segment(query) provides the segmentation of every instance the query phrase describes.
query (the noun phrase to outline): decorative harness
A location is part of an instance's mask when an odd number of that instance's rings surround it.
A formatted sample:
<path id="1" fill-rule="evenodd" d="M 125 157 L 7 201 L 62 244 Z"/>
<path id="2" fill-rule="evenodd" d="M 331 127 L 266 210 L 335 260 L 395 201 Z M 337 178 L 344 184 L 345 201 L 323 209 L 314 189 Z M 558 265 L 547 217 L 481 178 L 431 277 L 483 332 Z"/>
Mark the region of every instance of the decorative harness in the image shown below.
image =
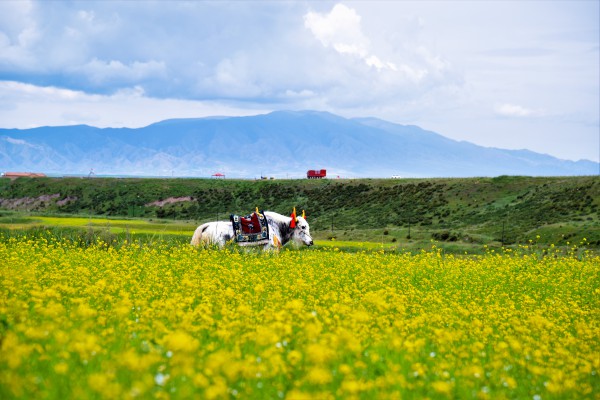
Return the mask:
<path id="1" fill-rule="evenodd" d="M 263 211 L 259 212 L 257 207 L 255 212 L 244 217 L 232 214 L 230 216 L 234 233 L 234 238 L 237 244 L 241 246 L 254 246 L 263 245 L 269 243 L 269 229 L 267 221 Z"/>

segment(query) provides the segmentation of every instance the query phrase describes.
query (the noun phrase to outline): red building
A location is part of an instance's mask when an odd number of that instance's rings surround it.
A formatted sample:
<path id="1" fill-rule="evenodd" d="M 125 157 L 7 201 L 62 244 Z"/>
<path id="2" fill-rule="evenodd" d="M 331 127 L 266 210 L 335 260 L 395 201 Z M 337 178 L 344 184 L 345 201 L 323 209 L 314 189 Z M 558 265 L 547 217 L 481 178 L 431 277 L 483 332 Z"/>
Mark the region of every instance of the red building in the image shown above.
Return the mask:
<path id="1" fill-rule="evenodd" d="M 16 179 L 20 177 L 46 177 L 46 175 L 42 173 L 24 172 L 5 172 L 0 176 L 11 179 Z"/>
<path id="2" fill-rule="evenodd" d="M 326 177 L 326 170 L 324 169 L 320 169 L 322 170 L 309 170 L 307 173 L 307 178 L 310 179 L 321 179 L 325 177 Z"/>

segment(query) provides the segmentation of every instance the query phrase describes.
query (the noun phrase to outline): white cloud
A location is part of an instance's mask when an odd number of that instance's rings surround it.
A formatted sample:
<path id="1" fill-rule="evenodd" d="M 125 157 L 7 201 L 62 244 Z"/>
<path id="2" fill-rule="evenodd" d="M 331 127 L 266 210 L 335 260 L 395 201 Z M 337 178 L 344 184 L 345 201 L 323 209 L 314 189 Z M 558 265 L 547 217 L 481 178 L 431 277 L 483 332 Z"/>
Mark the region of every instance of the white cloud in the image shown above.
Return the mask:
<path id="1" fill-rule="evenodd" d="M 165 62 L 152 60 L 145 62 L 135 61 L 125 64 L 118 60 L 104 61 L 95 58 L 80 68 L 79 72 L 86 75 L 89 81 L 97 85 L 102 84 L 118 82 L 123 82 L 127 84 L 131 84 L 151 78 L 162 78 L 166 76 L 166 67 Z"/>
<path id="2" fill-rule="evenodd" d="M 58 126 L 80 124 L 91 124 L 98 127 L 142 127 L 164 119 L 179 118 L 195 118 L 219 115 L 224 116 L 253 115 L 270 111 L 270 109 L 247 105 L 241 107 L 222 101 L 200 101 L 150 98 L 144 95 L 144 90 L 140 86 L 121 90 L 112 95 L 89 94 L 85 92 L 53 87 L 45 87 L 9 81 L 0 81 L 0 120 L 4 122 L 2 128 L 18 128 L 23 129 L 41 126 Z M 3 102 L 9 103 L 12 107 L 3 107 Z"/>
<path id="3" fill-rule="evenodd" d="M 313 91 L 304 89 L 304 90 L 299 91 L 295 91 L 289 89 L 285 91 L 285 97 L 295 99 L 310 98 L 315 96 L 315 94 Z"/>
<path id="4" fill-rule="evenodd" d="M 536 110 L 513 104 L 506 103 L 496 105 L 494 109 L 495 113 L 501 116 L 508 117 L 516 117 L 518 118 L 540 116 L 544 114 L 542 110 Z"/>
<path id="5" fill-rule="evenodd" d="M 328 14 L 323 14 L 315 12 L 308 12 L 304 17 L 305 25 L 322 44 L 326 47 L 332 47 L 342 53 L 356 54 L 362 57 L 366 56 L 366 48 L 368 45 L 368 41 L 361 31 L 361 18 L 354 9 L 349 8 L 342 4 L 336 4 Z"/>
<path id="6" fill-rule="evenodd" d="M 5 101 L 11 101 L 16 103 L 22 101 L 38 101 L 42 102 L 63 101 L 79 101 L 85 98 L 90 99 L 101 97 L 97 95 L 87 95 L 83 92 L 49 86 L 44 87 L 13 81 L 0 81 L 0 97 Z"/>
<path id="7" fill-rule="evenodd" d="M 6 142 L 15 146 L 21 146 L 36 149 L 43 149 L 43 146 L 30 143 L 24 140 L 20 139 L 16 139 L 8 136 L 3 136 L 5 137 L 0 137 L 0 140 L 6 141 Z"/>
<path id="8" fill-rule="evenodd" d="M 20 66 L 29 69 L 34 62 L 33 46 L 37 43 L 41 35 L 35 21 L 31 16 L 33 5 L 31 1 L 6 1 L 0 3 L 0 66 L 4 65 L 9 66 Z"/>
<path id="9" fill-rule="evenodd" d="M 4 137 L 3 139 L 7 142 L 16 145 L 28 145 L 28 143 L 24 140 L 20 139 L 16 139 L 9 137 Z"/>
<path id="10" fill-rule="evenodd" d="M 319 40 L 324 47 L 330 47 L 341 54 L 355 56 L 363 60 L 369 66 L 378 69 L 388 69 L 395 70 L 395 64 L 388 62 L 382 62 L 379 57 L 369 52 L 370 41 L 364 34 L 361 28 L 361 18 L 354 9 L 348 7 L 340 3 L 335 5 L 329 13 L 324 14 L 312 11 L 304 15 L 304 24 L 306 28 L 310 30 L 316 39 Z"/>
<path id="11" fill-rule="evenodd" d="M 263 90 L 259 82 L 263 81 L 264 76 L 261 76 L 261 72 L 256 70 L 252 63 L 245 54 L 241 53 L 231 58 L 224 59 L 216 65 L 213 75 L 204 82 L 210 85 L 219 92 L 221 96 L 231 98 L 254 98 L 259 97 L 263 94 Z"/>
<path id="12" fill-rule="evenodd" d="M 415 49 L 399 55 L 384 37 L 375 37 L 363 28 L 363 17 L 353 8 L 338 3 L 325 12 L 308 11 L 304 3 L 296 2 L 284 6 L 280 3 L 176 3 L 171 7 L 165 7 L 163 3 L 147 3 L 132 8 L 128 2 L 100 2 L 74 3 L 57 1 L 52 3 L 36 2 L 26 11 L 27 21 L 13 30 L 16 34 L 34 26 L 41 33 L 36 42 L 27 48 L 17 46 L 6 52 L 11 58 L 10 66 L 3 68 L 0 54 L 0 72 L 13 76 L 29 68 L 32 77 L 29 81 L 45 87 L 66 87 L 88 93 L 98 93 L 106 95 L 137 86 L 142 88 L 147 96 L 165 98 L 198 99 L 231 99 L 268 104 L 276 108 L 283 104 L 287 107 L 326 106 L 330 110 L 367 101 L 382 104 L 389 101 L 410 101 L 437 86 L 457 83 L 449 68 L 441 70 Z M 3 42 L 0 25 L 0 50 Z M 289 96 L 300 92 L 303 96 Z"/>

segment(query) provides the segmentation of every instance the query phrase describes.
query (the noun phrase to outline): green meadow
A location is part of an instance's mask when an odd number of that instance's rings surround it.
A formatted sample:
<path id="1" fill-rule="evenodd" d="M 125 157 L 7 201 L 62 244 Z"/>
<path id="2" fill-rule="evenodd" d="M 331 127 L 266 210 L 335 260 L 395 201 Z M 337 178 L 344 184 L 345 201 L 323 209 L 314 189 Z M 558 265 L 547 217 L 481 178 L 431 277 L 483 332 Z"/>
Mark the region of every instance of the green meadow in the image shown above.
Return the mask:
<path id="1" fill-rule="evenodd" d="M 14 235 L 19 231 L 39 232 L 49 229 L 63 236 L 84 236 L 86 241 L 96 232 L 106 240 L 165 240 L 178 243 L 188 242 L 196 226 L 208 221 L 228 219 L 230 213 L 242 214 L 251 212 L 255 207 L 287 214 L 295 207 L 306 212 L 317 245 L 349 249 L 387 249 L 417 251 L 429 248 L 433 241 L 446 251 L 455 253 L 478 252 L 485 246 L 493 248 L 512 247 L 533 242 L 545 246 L 553 245 L 564 248 L 585 242 L 588 248 L 600 249 L 600 178 L 595 176 L 579 177 L 531 177 L 503 176 L 493 178 L 422 179 L 290 180 L 257 181 L 239 180 L 124 178 L 38 178 L 0 179 L 0 228 Z"/>

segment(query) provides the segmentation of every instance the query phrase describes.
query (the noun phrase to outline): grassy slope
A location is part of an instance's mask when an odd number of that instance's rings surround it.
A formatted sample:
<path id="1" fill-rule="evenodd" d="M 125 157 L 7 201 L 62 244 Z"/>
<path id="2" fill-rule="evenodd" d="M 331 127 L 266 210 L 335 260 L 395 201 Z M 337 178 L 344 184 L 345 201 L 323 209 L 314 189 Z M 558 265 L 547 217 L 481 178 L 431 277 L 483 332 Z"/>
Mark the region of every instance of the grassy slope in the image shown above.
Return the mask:
<path id="1" fill-rule="evenodd" d="M 324 240 L 334 237 L 338 240 L 371 241 L 408 247 L 420 246 L 433 238 L 459 250 L 472 244 L 493 243 L 522 243 L 541 235 L 538 241 L 560 245 L 580 242 L 585 237 L 592 246 L 600 247 L 600 177 L 505 177 L 495 178 L 447 179 L 402 179 L 242 181 L 194 179 L 105 179 L 56 178 L 0 180 L 0 205 L 2 209 L 13 209 L 45 214 L 71 214 L 119 217 L 138 217 L 189 221 L 192 226 L 202 221 L 228 218 L 229 213 L 248 213 L 256 207 L 288 214 L 294 206 L 306 210 L 315 238 Z M 169 204 L 162 207 L 146 206 L 153 201 L 192 195 L 195 201 Z M 407 239 L 410 224 L 410 240 Z"/>

